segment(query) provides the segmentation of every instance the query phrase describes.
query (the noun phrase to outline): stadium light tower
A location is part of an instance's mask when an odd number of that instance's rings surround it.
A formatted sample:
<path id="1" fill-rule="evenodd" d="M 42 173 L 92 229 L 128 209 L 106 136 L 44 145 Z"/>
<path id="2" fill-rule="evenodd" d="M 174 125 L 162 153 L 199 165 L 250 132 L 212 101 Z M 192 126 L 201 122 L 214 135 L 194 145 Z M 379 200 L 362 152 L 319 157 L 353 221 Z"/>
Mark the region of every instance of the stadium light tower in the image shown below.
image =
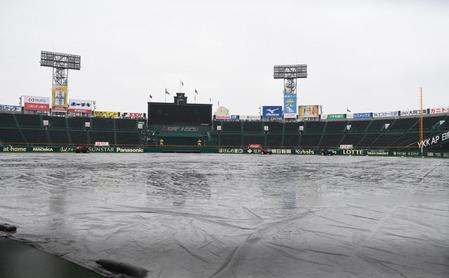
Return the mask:
<path id="1" fill-rule="evenodd" d="M 278 65 L 274 66 L 274 79 L 284 79 L 284 118 L 296 118 L 297 110 L 297 78 L 307 78 L 307 64 L 298 64 L 296 65 Z"/>
<path id="2" fill-rule="evenodd" d="M 41 56 L 40 65 L 46 67 L 50 67 L 53 69 L 52 82 L 52 112 L 61 112 L 65 113 L 67 111 L 68 97 L 68 92 L 67 88 L 68 84 L 68 70 L 80 70 L 80 63 L 81 57 L 78 55 L 67 54 L 52 52 L 45 51 L 41 51 Z"/>

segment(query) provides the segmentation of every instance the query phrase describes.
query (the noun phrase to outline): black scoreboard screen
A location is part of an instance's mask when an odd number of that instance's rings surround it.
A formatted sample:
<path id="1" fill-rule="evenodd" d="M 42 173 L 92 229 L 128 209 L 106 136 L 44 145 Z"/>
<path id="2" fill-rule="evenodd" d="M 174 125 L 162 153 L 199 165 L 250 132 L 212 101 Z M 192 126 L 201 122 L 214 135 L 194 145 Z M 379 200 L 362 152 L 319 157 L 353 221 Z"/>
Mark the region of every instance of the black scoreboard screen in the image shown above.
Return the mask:
<path id="1" fill-rule="evenodd" d="M 149 102 L 148 105 L 148 120 L 150 124 L 174 124 L 178 123 L 193 124 L 201 125 L 199 124 L 206 124 L 210 125 L 212 121 L 212 105 L 208 104 L 189 104 L 179 105 L 172 103 L 153 103 Z"/>

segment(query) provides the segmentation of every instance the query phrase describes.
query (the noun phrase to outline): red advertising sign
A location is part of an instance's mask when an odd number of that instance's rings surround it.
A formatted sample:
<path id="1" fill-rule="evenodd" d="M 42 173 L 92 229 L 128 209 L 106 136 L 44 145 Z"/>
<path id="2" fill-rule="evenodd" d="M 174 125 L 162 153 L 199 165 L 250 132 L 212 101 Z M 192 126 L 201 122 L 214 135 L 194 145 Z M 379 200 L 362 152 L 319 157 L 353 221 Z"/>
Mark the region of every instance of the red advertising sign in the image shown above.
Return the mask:
<path id="1" fill-rule="evenodd" d="M 248 149 L 261 149 L 262 147 L 262 145 L 260 144 L 249 144 L 248 147 Z"/>
<path id="2" fill-rule="evenodd" d="M 47 97 L 26 96 L 25 96 L 22 96 L 22 98 L 24 110 L 33 111 L 48 111 L 49 109 L 49 98 Z"/>
<path id="3" fill-rule="evenodd" d="M 24 105 L 24 109 L 26 110 L 33 111 L 48 111 L 49 109 L 49 104 L 30 103 L 29 103 L 25 103 Z"/>
<path id="4" fill-rule="evenodd" d="M 122 117 L 125 118 L 131 118 L 135 119 L 146 118 L 146 113 L 133 113 L 125 112 L 127 113 L 122 113 Z"/>

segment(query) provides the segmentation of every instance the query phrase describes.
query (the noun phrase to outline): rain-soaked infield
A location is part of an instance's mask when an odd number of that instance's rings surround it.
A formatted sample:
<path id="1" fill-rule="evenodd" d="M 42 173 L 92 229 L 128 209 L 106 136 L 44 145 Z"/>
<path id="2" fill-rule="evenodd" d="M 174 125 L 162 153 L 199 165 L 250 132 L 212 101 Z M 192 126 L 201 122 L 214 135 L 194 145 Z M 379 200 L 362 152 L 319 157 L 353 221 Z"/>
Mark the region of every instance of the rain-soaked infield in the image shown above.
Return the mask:
<path id="1" fill-rule="evenodd" d="M 0 159 L 0 221 L 17 225 L 16 238 L 32 241 L 44 250 L 93 269 L 102 270 L 95 260 L 108 258 L 148 269 L 147 277 L 449 277 L 449 160 L 416 158 L 336 157 L 277 155 L 161 154 L 1 154 Z"/>

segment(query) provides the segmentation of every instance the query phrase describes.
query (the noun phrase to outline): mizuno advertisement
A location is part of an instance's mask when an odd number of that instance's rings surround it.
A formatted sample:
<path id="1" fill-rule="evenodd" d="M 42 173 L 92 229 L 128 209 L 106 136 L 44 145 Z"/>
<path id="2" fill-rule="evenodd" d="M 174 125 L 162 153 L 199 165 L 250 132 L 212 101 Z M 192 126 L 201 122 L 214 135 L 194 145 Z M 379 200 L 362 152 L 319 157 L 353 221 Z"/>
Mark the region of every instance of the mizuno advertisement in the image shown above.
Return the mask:
<path id="1" fill-rule="evenodd" d="M 282 118 L 282 107 L 280 106 L 263 106 L 262 109 L 262 113 L 263 117 L 268 118 Z"/>

